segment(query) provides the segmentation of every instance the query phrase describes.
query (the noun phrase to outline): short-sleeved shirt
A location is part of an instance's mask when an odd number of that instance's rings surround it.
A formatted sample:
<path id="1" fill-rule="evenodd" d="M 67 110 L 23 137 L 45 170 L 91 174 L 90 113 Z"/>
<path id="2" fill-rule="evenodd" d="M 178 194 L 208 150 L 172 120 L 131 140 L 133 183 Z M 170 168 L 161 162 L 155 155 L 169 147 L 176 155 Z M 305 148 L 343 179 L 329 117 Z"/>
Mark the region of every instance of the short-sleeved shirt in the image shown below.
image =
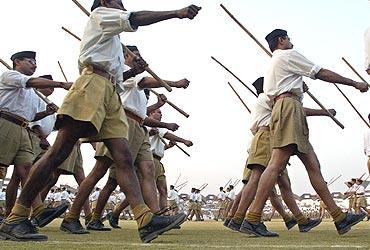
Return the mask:
<path id="1" fill-rule="evenodd" d="M 257 132 L 259 127 L 264 126 L 269 126 L 271 119 L 271 114 L 272 110 L 271 103 L 270 99 L 264 93 L 260 93 L 262 94 L 259 94 L 257 100 L 253 109 L 252 108 L 251 116 L 251 120 L 250 118 L 251 124 L 250 129 L 253 135 Z"/>
<path id="2" fill-rule="evenodd" d="M 362 185 L 358 185 L 357 189 L 356 194 L 364 194 L 365 192 L 365 187 Z"/>
<path id="3" fill-rule="evenodd" d="M 33 122 L 30 123 L 29 126 L 31 128 L 37 125 L 40 126 L 41 131 L 47 136 L 53 131 L 56 120 L 56 114 L 52 114 L 45 117 L 44 118 L 37 121 Z M 39 102 L 37 112 L 41 112 L 46 110 L 46 103 L 44 102 L 39 98 Z"/>
<path id="4" fill-rule="evenodd" d="M 152 153 L 160 157 L 163 157 L 165 148 L 164 150 L 165 145 L 164 144 L 161 140 L 160 138 L 163 138 L 167 132 L 169 130 L 162 128 L 158 128 L 159 133 L 152 136 L 150 136 L 149 141 L 151 146 L 150 150 L 151 148 Z"/>
<path id="5" fill-rule="evenodd" d="M 228 193 L 227 197 L 232 200 L 234 200 L 236 195 L 235 196 L 235 192 L 236 191 L 232 190 Z"/>
<path id="6" fill-rule="evenodd" d="M 93 201 L 98 200 L 98 199 L 100 192 L 101 191 L 94 191 L 92 195 L 90 197 L 90 201 Z"/>
<path id="7" fill-rule="evenodd" d="M 366 70 L 370 69 L 370 26 L 366 31 L 364 37 L 365 54 L 365 70 Z"/>
<path id="8" fill-rule="evenodd" d="M 94 65 L 104 70 L 116 78 L 117 83 L 121 83 L 123 80 L 123 72 L 124 60 L 122 47 L 119 34 L 124 31 L 129 32 L 137 31 L 130 25 L 129 18 L 131 14 L 130 12 L 124 11 L 117 9 L 102 7 L 97 7 L 91 14 L 83 35 L 80 48 L 80 54 L 78 62 L 80 72 L 88 65 Z"/>
<path id="9" fill-rule="evenodd" d="M 0 201 L 5 201 L 5 196 L 6 198 L 5 194 L 7 193 L 3 192 L 0 192 Z"/>
<path id="10" fill-rule="evenodd" d="M 6 111 L 21 117 L 28 121 L 32 121 L 34 118 L 37 112 L 39 100 L 40 99 L 32 88 L 26 87 L 26 84 L 29 79 L 31 79 L 31 76 L 27 76 L 17 71 L 13 70 L 9 70 L 4 72 L 0 77 L 0 110 Z"/>
<path id="11" fill-rule="evenodd" d="M 148 101 L 145 94 L 143 89 L 139 88 L 138 84 L 139 84 L 141 80 L 145 77 L 145 74 L 140 74 L 136 76 L 128 79 L 121 84 L 120 83 L 120 88 L 123 90 L 119 93 L 121 100 L 122 104 L 124 108 L 134 113 L 143 119 L 147 117 L 146 113 L 147 109 L 147 105 Z M 130 69 L 126 64 L 125 67 L 125 71 L 129 70 Z"/>
<path id="12" fill-rule="evenodd" d="M 178 196 L 178 193 L 174 190 L 173 189 L 169 191 L 168 194 L 168 200 L 177 200 Z"/>
<path id="13" fill-rule="evenodd" d="M 61 201 L 61 196 L 62 198 L 61 193 L 62 192 L 55 192 L 54 197 L 54 201 L 58 202 Z"/>
<path id="14" fill-rule="evenodd" d="M 264 92 L 272 101 L 277 96 L 281 94 L 286 92 L 290 92 L 296 95 L 302 99 L 303 97 L 303 76 L 309 77 L 314 80 L 316 75 L 321 69 L 321 67 L 313 63 L 307 59 L 302 55 L 296 51 L 292 49 L 282 50 L 278 49 L 273 52 L 271 62 L 265 75 L 264 80 Z"/>
<path id="15" fill-rule="evenodd" d="M 223 201 L 224 199 L 225 201 L 226 195 L 222 190 L 220 193 L 219 191 L 219 195 L 218 193 L 217 198 Z"/>
<path id="16" fill-rule="evenodd" d="M 365 155 L 370 156 L 370 130 L 368 130 L 364 135 L 364 149 Z"/>

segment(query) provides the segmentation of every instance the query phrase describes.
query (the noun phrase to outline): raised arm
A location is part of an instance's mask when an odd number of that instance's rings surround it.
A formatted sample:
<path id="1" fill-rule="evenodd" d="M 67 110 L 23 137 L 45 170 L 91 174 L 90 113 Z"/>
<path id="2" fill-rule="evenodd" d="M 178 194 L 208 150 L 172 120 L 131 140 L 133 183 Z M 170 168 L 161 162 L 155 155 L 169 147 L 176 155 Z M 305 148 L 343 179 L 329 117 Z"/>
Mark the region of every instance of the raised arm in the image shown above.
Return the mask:
<path id="1" fill-rule="evenodd" d="M 192 146 L 194 144 L 189 140 L 187 140 L 177 136 L 169 132 L 168 132 L 164 135 L 164 139 L 165 138 L 171 141 L 179 142 L 184 144 L 188 147 Z"/>
<path id="2" fill-rule="evenodd" d="M 39 78 L 31 78 L 27 81 L 26 86 L 27 87 L 32 87 L 41 89 L 44 88 L 51 88 L 49 87 L 58 88 L 63 88 L 67 90 L 70 88 L 73 83 L 69 82 L 63 82 L 53 81 L 48 79 L 37 77 Z"/>
<path id="3" fill-rule="evenodd" d="M 157 80 L 151 77 L 144 77 L 138 84 L 139 87 L 143 89 L 144 88 L 156 88 L 163 87 Z M 182 88 L 186 89 L 189 85 L 190 81 L 185 78 L 177 81 L 173 81 L 165 80 L 165 81 L 169 86 L 177 88 Z"/>
<path id="4" fill-rule="evenodd" d="M 176 123 L 167 123 L 159 121 L 149 117 L 146 117 L 144 120 L 144 125 L 150 127 L 152 127 L 165 128 L 172 131 L 176 131 L 179 127 Z"/>
<path id="5" fill-rule="evenodd" d="M 329 116 L 327 112 L 325 110 L 319 109 L 315 109 L 305 108 L 304 106 L 304 111 L 307 117 L 308 116 Z M 336 115 L 336 111 L 333 109 L 328 109 L 329 112 L 334 116 Z"/>
<path id="6" fill-rule="evenodd" d="M 147 107 L 147 113 L 148 115 L 155 110 L 163 106 L 165 103 L 167 99 L 165 95 L 161 94 L 160 93 L 158 97 L 157 95 L 157 101 L 156 103 L 152 105 Z"/>
<path id="7" fill-rule="evenodd" d="M 322 68 L 316 75 L 316 78 L 327 82 L 336 83 L 344 85 L 346 85 L 354 87 L 362 92 L 366 92 L 368 90 L 368 86 L 366 83 L 362 82 L 358 82 L 348 78 L 342 76 L 334 72 L 327 69 Z"/>
<path id="8" fill-rule="evenodd" d="M 184 18 L 193 19 L 198 13 L 198 12 L 201 8 L 197 6 L 193 5 L 191 5 L 187 7 L 179 10 L 167 11 L 143 11 L 133 12 L 130 17 L 129 19 L 130 23 L 133 28 L 136 28 L 140 26 L 144 26 L 149 25 L 166 20 L 174 18 L 178 18 L 180 19 Z"/>

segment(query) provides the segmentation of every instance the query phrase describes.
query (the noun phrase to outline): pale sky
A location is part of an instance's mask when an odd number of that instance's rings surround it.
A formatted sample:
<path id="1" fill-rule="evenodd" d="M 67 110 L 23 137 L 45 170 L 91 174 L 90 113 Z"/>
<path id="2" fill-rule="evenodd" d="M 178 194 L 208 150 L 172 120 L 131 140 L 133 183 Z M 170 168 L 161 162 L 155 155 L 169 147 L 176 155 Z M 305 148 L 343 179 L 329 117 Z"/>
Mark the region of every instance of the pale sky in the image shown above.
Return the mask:
<path id="1" fill-rule="evenodd" d="M 172 10 L 195 4 L 203 8 L 194 20 L 171 20 L 141 28 L 136 33 L 122 33 L 121 38 L 124 44 L 136 44 L 152 69 L 163 79 L 178 80 L 187 77 L 191 82 L 187 90 L 175 90 L 170 93 L 158 90 L 191 115 L 188 119 L 167 106 L 163 107 L 163 120 L 177 123 L 181 126 L 175 134 L 192 140 L 195 146 L 186 149 L 191 155 L 190 159 L 175 147 L 167 151 L 163 160 L 169 185 L 181 174 L 180 183 L 188 180 L 189 184 L 183 191 L 188 191 L 192 186 L 197 187 L 204 183 L 209 184 L 204 193 L 214 193 L 231 178 L 235 180 L 241 178 L 247 156 L 247 147 L 250 136 L 249 128 L 250 116 L 227 85 L 228 80 L 234 85 L 248 106 L 252 107 L 255 99 L 239 82 L 212 61 L 209 57 L 214 56 L 227 66 L 251 87 L 254 80 L 263 75 L 270 59 L 226 14 L 218 4 L 223 3 L 260 41 L 267 47 L 264 36 L 276 28 L 286 29 L 296 49 L 315 63 L 355 80 L 359 80 L 340 58 L 344 57 L 369 81 L 364 69 L 364 32 L 370 24 L 370 2 L 366 0 L 349 1 L 345 0 L 300 0 L 261 0 L 257 1 L 247 0 L 198 0 L 194 1 L 174 0 L 124 0 L 124 5 L 129 11 L 148 10 Z M 0 57 L 10 63 L 10 55 L 21 50 L 33 50 L 37 52 L 38 69 L 34 75 L 52 74 L 56 80 L 63 80 L 56 61 L 61 61 L 68 79 L 73 82 L 78 77 L 77 60 L 79 52 L 79 43 L 60 28 L 64 26 L 81 37 L 88 18 L 69 0 L 14 0 L 2 2 Z M 328 180 L 342 173 L 341 178 L 331 186 L 331 190 L 345 191 L 344 181 L 351 177 L 358 177 L 366 171 L 366 158 L 363 152 L 363 133 L 367 128 L 332 84 L 319 81 L 307 80 L 311 92 L 328 108 L 336 108 L 337 117 L 345 126 L 344 131 L 328 118 L 308 118 L 310 138 L 321 163 L 324 177 Z M 291 158 L 292 166 L 288 167 L 294 193 L 313 192 L 304 168 L 297 158 Z M 370 93 L 363 94 L 349 87 L 343 86 L 344 91 L 365 118 L 370 111 Z M 85 174 L 89 173 L 95 162 L 90 144 L 82 146 Z M 61 104 L 66 91 L 58 90 L 50 97 L 57 105 Z M 62 176 L 58 183 L 76 185 L 72 177 Z M 319 108 L 305 95 L 304 106 L 312 108 Z M 93 0 L 80 0 L 81 4 L 89 10 Z M 106 176 L 98 185 L 102 187 L 106 180 Z M 0 66 L 0 73 L 6 69 Z M 153 96 L 150 103 L 156 100 Z"/>

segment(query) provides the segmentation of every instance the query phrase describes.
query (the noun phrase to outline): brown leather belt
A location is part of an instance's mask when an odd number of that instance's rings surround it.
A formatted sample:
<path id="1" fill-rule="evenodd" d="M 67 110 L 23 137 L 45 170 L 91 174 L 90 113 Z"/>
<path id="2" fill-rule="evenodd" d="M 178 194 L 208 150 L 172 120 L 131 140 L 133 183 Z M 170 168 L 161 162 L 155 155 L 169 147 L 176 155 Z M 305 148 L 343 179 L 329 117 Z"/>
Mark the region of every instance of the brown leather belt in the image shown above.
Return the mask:
<path id="1" fill-rule="evenodd" d="M 23 128 L 27 128 L 29 124 L 29 122 L 28 121 L 10 113 L 4 111 L 0 111 L 0 118 L 2 118 L 6 120 L 22 127 Z"/>
<path id="2" fill-rule="evenodd" d="M 299 97 L 296 95 L 290 92 L 286 92 L 284 93 L 283 93 L 275 97 L 274 100 L 275 102 L 281 99 L 288 97 L 292 98 L 298 101 L 299 101 Z"/>
<path id="3" fill-rule="evenodd" d="M 127 117 L 128 117 L 136 121 L 141 125 L 143 125 L 144 121 L 144 119 L 143 119 L 137 115 L 133 112 L 129 110 L 125 109 L 124 108 Z"/>
<path id="4" fill-rule="evenodd" d="M 269 126 L 260 126 L 258 129 L 258 131 L 270 131 L 270 130 Z"/>
<path id="5" fill-rule="evenodd" d="M 160 160 L 163 158 L 155 154 L 153 154 L 153 158 L 154 158 L 160 161 Z"/>
<path id="6" fill-rule="evenodd" d="M 84 74 L 86 72 L 90 71 L 96 74 L 105 78 L 113 84 L 117 83 L 116 82 L 116 80 L 114 76 L 113 76 L 103 69 L 100 68 L 94 65 L 88 65 L 83 69 L 82 74 Z"/>

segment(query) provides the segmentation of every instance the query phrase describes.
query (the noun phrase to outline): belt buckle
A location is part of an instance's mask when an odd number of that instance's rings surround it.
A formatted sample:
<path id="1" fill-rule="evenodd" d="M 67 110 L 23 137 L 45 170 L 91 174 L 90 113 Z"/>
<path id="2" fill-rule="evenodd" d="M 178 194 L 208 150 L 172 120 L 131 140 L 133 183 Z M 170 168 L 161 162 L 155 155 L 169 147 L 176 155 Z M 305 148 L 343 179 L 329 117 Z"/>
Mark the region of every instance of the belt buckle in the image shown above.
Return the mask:
<path id="1" fill-rule="evenodd" d="M 28 122 L 24 122 L 24 121 L 19 125 L 23 128 L 27 128 L 28 126 Z"/>

